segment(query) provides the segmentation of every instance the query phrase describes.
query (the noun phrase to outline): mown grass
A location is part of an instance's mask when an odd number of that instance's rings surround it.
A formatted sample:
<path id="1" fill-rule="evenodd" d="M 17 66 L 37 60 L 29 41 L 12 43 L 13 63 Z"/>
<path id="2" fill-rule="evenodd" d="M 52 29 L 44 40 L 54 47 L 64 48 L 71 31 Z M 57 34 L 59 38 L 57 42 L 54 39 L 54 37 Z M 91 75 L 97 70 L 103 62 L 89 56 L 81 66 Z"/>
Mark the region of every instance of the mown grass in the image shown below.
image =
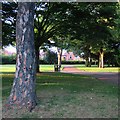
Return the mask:
<path id="1" fill-rule="evenodd" d="M 7 72 L 15 72 L 15 65 L 0 65 L 0 72 L 4 72 L 2 73 Z M 47 72 L 54 71 L 54 65 L 40 65 L 40 71 L 44 72 L 47 71 Z"/>
<path id="2" fill-rule="evenodd" d="M 79 66 L 80 65 L 76 66 L 77 69 L 88 72 L 118 72 L 119 70 L 119 68 L 117 67 L 110 67 L 100 68 L 96 66 L 89 67 Z"/>
<path id="3" fill-rule="evenodd" d="M 3 107 L 3 117 L 20 118 L 72 118 L 117 118 L 118 116 L 118 86 L 103 82 L 96 79 L 92 77 L 82 75 L 78 75 L 61 73 L 55 72 L 57 73 L 51 72 L 43 72 L 38 74 L 37 73 L 36 88 L 38 100 L 38 104 L 34 110 L 30 113 L 26 110 L 11 110 L 13 109 L 7 110 Z M 10 74 L 7 70 L 0 74 L 2 74 L 2 93 L 3 105 L 4 105 L 10 93 L 14 77 L 14 72 L 10 72 Z M 45 71 L 47 71 L 47 69 L 44 68 Z"/>
<path id="4" fill-rule="evenodd" d="M 118 72 L 119 68 L 117 67 L 111 67 L 99 68 L 95 65 L 94 65 L 91 67 L 85 67 L 85 65 L 81 65 L 77 64 L 78 65 L 71 65 L 79 69 L 80 70 L 88 72 Z M 15 65 L 0 65 L 0 72 L 4 72 L 2 73 L 7 72 L 15 72 Z M 54 69 L 54 65 L 40 65 L 40 71 L 43 72 L 51 72 L 52 71 L 53 73 Z M 65 66 L 67 65 L 62 65 L 62 68 L 61 69 Z"/>

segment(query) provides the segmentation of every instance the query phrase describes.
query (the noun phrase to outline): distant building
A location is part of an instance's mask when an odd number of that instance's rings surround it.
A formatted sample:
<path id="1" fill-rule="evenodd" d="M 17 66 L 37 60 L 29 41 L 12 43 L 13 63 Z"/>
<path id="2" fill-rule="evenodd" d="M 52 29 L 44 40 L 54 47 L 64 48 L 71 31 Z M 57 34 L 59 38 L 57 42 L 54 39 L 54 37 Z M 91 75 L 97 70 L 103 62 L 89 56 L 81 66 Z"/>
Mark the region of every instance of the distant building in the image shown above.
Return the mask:
<path id="1" fill-rule="evenodd" d="M 62 60 L 65 61 L 80 61 L 82 59 L 78 56 L 74 55 L 74 53 L 72 52 L 66 52 L 62 54 Z"/>
<path id="2" fill-rule="evenodd" d="M 78 56 L 74 55 L 74 53 L 73 52 L 69 52 L 65 51 L 67 52 L 63 52 L 62 57 L 62 61 L 84 61 L 84 59 Z M 42 61 L 46 56 L 46 52 L 45 52 L 42 50 L 40 50 L 39 56 Z"/>

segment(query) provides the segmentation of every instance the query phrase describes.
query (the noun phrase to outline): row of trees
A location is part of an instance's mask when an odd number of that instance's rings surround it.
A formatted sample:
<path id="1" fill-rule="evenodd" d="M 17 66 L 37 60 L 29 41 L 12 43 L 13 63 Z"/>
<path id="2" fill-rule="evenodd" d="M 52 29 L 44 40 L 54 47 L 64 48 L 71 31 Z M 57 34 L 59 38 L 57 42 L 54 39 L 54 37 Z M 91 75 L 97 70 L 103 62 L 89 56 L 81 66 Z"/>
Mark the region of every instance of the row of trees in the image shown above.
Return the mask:
<path id="1" fill-rule="evenodd" d="M 92 54 L 94 54 L 94 56 L 99 56 L 99 67 L 104 67 L 104 61 L 103 63 L 104 54 L 111 53 L 114 58 L 116 65 L 119 65 L 119 55 L 116 53 L 119 53 L 119 28 L 119 13 L 120 15 L 119 8 L 119 4 L 117 3 L 36 3 L 35 6 L 34 24 L 35 42 L 36 56 L 37 72 L 39 72 L 39 50 L 41 46 L 45 43 L 47 44 L 51 44 L 51 40 L 54 41 L 53 47 L 54 46 L 58 47 L 58 58 L 61 58 L 62 50 L 63 49 L 71 49 L 75 51 L 77 53 L 84 52 L 84 56 L 86 60 L 86 66 L 91 66 L 91 62 L 90 64 Z M 17 10 L 17 4 L 15 3 L 3 3 L 3 45 L 13 44 L 15 40 L 15 25 Z M 59 61 L 61 60 L 58 60 L 58 66 L 61 66 Z"/>
<path id="2" fill-rule="evenodd" d="M 3 15 L 2 19 L 3 25 L 3 45 L 14 44 L 15 40 L 15 35 L 16 37 L 17 58 L 16 65 L 16 74 L 11 92 L 8 103 L 10 104 L 17 104 L 21 106 L 25 106 L 29 108 L 30 111 L 35 107 L 36 103 L 35 82 L 36 67 L 38 71 L 38 61 L 39 57 L 38 55 L 40 46 L 45 43 L 52 45 L 52 40 L 54 45 L 58 47 L 59 57 L 57 58 L 61 58 L 60 56 L 63 48 L 67 48 L 71 49 L 75 51 L 84 51 L 87 60 L 89 65 L 91 57 L 91 52 L 96 53 L 99 49 L 99 54 L 100 58 L 99 66 L 103 68 L 103 56 L 105 50 L 111 52 L 119 51 L 118 47 L 119 45 L 119 33 L 118 29 L 119 21 L 119 3 L 17 3 L 19 4 L 4 2 L 3 5 L 3 9 L 2 11 Z M 60 60 L 58 60 L 59 66 L 61 65 Z M 120 57 L 115 53 L 117 59 Z M 112 35 L 113 31 L 116 34 Z M 17 13 L 17 18 L 15 17 Z M 15 25 L 16 22 L 16 27 Z M 15 34 L 16 31 L 16 36 Z"/>
<path id="3" fill-rule="evenodd" d="M 67 29 L 68 33 L 62 34 L 57 35 L 58 39 L 55 39 L 57 44 L 56 46 L 59 46 L 59 50 L 61 51 L 63 48 L 70 49 L 76 53 L 78 54 L 82 52 L 84 53 L 84 57 L 86 60 L 86 66 L 91 66 L 91 58 L 98 59 L 99 59 L 99 66 L 101 68 L 105 67 L 104 66 L 104 59 L 102 58 L 105 58 L 106 62 L 110 63 L 111 62 L 115 64 L 116 66 L 120 66 L 120 62 L 119 59 L 120 55 L 118 54 L 120 51 L 120 47 L 119 39 L 120 35 L 119 28 L 119 16 L 120 12 L 119 5 L 118 3 L 83 3 L 81 4 L 77 3 L 73 3 L 73 7 L 71 11 L 69 11 L 69 20 L 68 18 L 69 24 L 69 28 Z M 108 54 L 111 54 L 111 57 L 108 57 Z"/>

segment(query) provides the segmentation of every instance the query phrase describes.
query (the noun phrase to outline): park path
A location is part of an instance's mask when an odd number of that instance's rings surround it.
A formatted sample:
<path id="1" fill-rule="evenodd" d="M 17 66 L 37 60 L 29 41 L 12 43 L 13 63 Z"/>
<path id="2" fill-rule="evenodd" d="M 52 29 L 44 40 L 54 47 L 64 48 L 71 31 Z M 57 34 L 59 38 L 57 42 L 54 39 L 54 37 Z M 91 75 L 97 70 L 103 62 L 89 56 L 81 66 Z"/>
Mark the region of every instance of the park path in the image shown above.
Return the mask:
<path id="1" fill-rule="evenodd" d="M 117 84 L 118 86 L 118 76 L 119 76 L 117 72 L 86 72 L 76 68 L 73 66 L 65 66 L 61 72 L 68 73 L 76 74 L 87 75 L 97 78 L 97 79 L 111 83 Z"/>

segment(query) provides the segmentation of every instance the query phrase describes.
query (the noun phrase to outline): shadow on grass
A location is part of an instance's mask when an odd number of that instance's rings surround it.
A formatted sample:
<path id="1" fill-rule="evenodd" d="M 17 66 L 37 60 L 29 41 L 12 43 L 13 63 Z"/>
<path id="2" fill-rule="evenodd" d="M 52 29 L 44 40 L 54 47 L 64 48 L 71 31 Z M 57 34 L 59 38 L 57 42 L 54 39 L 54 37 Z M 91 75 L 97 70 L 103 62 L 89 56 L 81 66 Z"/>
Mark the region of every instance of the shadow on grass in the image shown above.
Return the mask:
<path id="1" fill-rule="evenodd" d="M 49 72 L 43 72 L 37 74 L 36 87 L 38 100 L 37 102 L 38 104 L 32 113 L 27 112 L 23 110 L 19 112 L 14 110 L 11 112 L 11 111 L 4 112 L 4 116 L 6 113 L 6 116 L 10 115 L 12 118 L 14 116 L 23 118 L 19 118 L 25 120 L 33 118 L 40 118 L 41 116 L 46 117 L 53 117 L 55 118 L 64 116 L 65 117 L 77 117 L 86 116 L 87 113 L 89 118 L 90 117 L 97 117 L 104 116 L 102 117 L 110 116 L 112 111 L 114 116 L 116 116 L 117 112 L 115 111 L 117 111 L 115 107 L 117 103 L 117 93 L 118 89 L 117 86 L 108 84 L 98 80 L 92 77 L 83 75 L 79 75 L 63 73 L 55 72 L 57 73 Z M 13 83 L 14 76 L 14 72 L 10 73 L 6 72 L 3 74 L 2 85 L 3 89 L 2 90 L 3 101 L 5 102 L 7 97 L 10 95 L 10 91 Z M 111 106 L 111 111 L 107 106 L 107 105 Z M 11 113 L 14 115 L 12 117 Z M 114 114 L 113 110 L 114 111 L 116 112 Z"/>
<path id="2" fill-rule="evenodd" d="M 66 90 L 72 93 L 77 92 L 88 92 L 97 93 L 113 95 L 117 95 L 118 91 L 118 87 L 117 86 L 113 84 L 109 84 L 102 81 L 96 79 L 92 77 L 83 75 L 79 75 L 63 73 L 55 72 L 42 72 L 37 74 L 36 87 L 37 92 L 41 91 L 42 90 Z M 12 87 L 14 76 L 14 72 L 4 72 L 4 74 L 2 74 L 2 94 L 4 97 L 9 95 L 11 87 Z"/>

